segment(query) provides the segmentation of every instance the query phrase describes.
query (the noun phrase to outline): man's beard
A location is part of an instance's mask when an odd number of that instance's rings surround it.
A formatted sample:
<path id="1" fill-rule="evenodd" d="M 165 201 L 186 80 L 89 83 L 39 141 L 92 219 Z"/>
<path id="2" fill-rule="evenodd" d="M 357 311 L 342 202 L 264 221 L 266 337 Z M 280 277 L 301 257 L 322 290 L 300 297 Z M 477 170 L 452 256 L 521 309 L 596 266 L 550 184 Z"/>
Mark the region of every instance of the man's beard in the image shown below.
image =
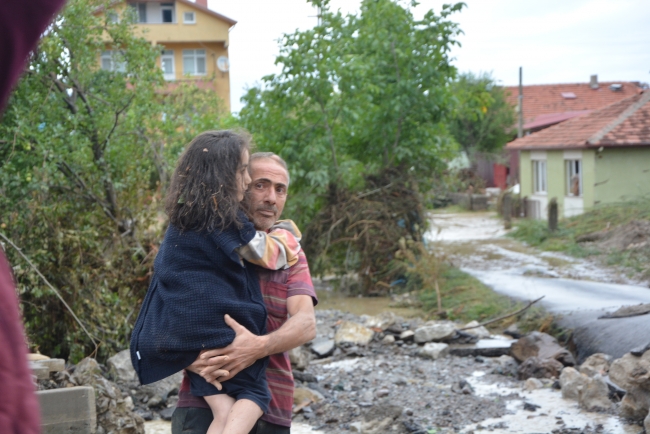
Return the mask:
<path id="1" fill-rule="evenodd" d="M 276 206 L 272 205 L 261 205 L 253 209 L 251 213 L 251 218 L 255 225 L 257 227 L 264 230 L 268 230 L 275 222 L 277 218 L 278 211 Z M 273 216 L 268 217 L 257 213 L 259 211 L 268 211 L 273 212 Z"/>

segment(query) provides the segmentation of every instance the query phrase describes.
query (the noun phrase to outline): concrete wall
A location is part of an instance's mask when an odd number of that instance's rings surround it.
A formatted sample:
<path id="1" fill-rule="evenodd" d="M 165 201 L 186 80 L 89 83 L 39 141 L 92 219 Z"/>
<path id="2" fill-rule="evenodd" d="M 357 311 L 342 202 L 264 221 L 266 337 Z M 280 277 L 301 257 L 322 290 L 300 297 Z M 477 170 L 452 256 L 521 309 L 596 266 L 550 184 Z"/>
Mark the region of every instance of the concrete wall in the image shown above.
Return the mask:
<path id="1" fill-rule="evenodd" d="M 594 180 L 594 203 L 599 204 L 613 203 L 650 196 L 650 147 L 640 147 L 636 148 L 604 148 L 602 152 L 595 152 L 594 158 L 596 173 Z"/>

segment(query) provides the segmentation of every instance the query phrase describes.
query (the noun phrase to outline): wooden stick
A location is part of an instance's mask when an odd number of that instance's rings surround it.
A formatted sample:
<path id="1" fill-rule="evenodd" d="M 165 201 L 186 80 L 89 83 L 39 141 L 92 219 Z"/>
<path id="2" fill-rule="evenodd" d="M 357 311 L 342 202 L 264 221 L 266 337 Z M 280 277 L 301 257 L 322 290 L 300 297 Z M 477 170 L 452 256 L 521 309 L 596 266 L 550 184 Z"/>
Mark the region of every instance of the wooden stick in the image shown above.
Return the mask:
<path id="1" fill-rule="evenodd" d="M 490 324 L 501 320 L 518 314 L 528 309 L 535 303 L 539 301 L 546 296 L 542 296 L 537 299 L 530 302 L 524 307 L 512 313 L 484 322 L 475 326 L 461 328 L 456 331 L 461 331 L 476 328 Z"/>

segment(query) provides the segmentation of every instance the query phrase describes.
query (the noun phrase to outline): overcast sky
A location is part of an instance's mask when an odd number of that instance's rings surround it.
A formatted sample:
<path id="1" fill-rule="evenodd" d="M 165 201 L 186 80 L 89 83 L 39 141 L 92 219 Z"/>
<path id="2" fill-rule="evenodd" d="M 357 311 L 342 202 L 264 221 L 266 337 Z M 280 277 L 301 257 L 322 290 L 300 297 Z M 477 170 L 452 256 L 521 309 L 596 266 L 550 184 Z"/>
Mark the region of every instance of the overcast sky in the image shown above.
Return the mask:
<path id="1" fill-rule="evenodd" d="M 523 0 L 466 0 L 467 8 L 451 17 L 465 33 L 458 38 L 462 45 L 452 50 L 453 62 L 460 71 L 489 72 L 503 85 L 516 85 L 518 81 L 518 67 L 523 66 L 524 84 L 587 82 L 591 74 L 598 74 L 599 81 L 633 81 L 650 82 L 650 0 L 546 0 L 542 2 Z M 240 98 L 247 87 L 253 86 L 265 75 L 280 71 L 273 61 L 278 52 L 278 40 L 282 34 L 312 27 L 317 23 L 316 12 L 305 0 L 209 0 L 210 8 L 237 21 L 236 26 L 231 30 L 229 53 L 230 59 L 231 103 L 234 113 L 241 108 Z M 360 0 L 331 0 L 331 9 L 349 13 L 357 13 Z M 422 0 L 414 13 L 419 16 L 429 9 L 439 12 L 442 4 L 450 1 Z"/>

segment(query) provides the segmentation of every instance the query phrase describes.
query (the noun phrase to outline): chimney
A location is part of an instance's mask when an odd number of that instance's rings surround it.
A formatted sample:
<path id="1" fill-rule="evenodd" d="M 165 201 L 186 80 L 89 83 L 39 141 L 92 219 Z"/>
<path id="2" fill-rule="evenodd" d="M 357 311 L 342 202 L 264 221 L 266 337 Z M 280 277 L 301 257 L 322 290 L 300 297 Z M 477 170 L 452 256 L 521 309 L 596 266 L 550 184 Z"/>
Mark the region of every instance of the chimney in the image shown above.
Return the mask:
<path id="1" fill-rule="evenodd" d="M 590 88 L 595 90 L 599 88 L 598 80 L 598 76 L 596 75 L 591 75 L 590 78 Z M 197 0 L 197 2 L 199 1 L 201 0 Z"/>
<path id="2" fill-rule="evenodd" d="M 207 0 L 195 0 L 195 3 L 198 5 L 202 6 L 206 8 L 208 8 Z"/>

